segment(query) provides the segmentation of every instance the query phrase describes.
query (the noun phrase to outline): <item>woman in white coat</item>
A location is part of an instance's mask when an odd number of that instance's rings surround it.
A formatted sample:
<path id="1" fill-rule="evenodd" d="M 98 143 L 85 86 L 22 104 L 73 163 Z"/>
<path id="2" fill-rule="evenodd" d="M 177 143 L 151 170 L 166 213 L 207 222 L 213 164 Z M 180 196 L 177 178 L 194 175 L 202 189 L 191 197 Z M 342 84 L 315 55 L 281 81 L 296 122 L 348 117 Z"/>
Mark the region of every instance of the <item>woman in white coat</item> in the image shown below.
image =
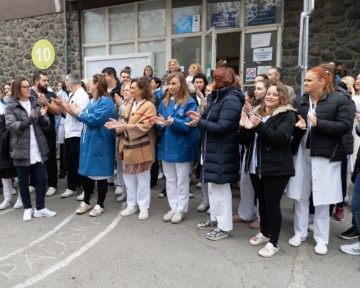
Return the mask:
<path id="1" fill-rule="evenodd" d="M 290 179 L 287 196 L 294 200 L 294 230 L 295 234 L 289 241 L 290 245 L 296 247 L 306 240 L 309 214 L 309 197 L 312 190 L 313 200 L 315 208 L 314 223 L 314 238 L 316 242 L 315 253 L 322 255 L 326 254 L 329 237 L 330 224 L 329 205 L 342 201 L 341 174 L 341 159 L 347 156 L 341 140 L 344 134 L 351 130 L 354 117 L 350 100 L 334 91 L 332 75 L 319 66 L 308 70 L 305 76 L 304 87 L 305 93 L 297 104 L 298 120 L 292 143 L 292 150 L 295 155 L 295 169 L 296 175 Z"/>

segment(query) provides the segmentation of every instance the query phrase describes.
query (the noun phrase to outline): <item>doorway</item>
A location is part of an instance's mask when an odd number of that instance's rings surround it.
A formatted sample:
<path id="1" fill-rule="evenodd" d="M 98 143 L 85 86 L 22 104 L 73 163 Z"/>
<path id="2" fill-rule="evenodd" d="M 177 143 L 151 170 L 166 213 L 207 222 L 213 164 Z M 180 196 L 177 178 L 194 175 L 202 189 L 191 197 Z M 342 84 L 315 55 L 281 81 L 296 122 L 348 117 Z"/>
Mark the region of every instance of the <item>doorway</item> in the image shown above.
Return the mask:
<path id="1" fill-rule="evenodd" d="M 226 59 L 230 67 L 232 67 L 237 74 L 241 73 L 240 72 L 240 51 L 241 45 L 240 47 L 241 32 L 234 32 L 230 33 L 217 33 L 216 62 L 220 59 Z"/>

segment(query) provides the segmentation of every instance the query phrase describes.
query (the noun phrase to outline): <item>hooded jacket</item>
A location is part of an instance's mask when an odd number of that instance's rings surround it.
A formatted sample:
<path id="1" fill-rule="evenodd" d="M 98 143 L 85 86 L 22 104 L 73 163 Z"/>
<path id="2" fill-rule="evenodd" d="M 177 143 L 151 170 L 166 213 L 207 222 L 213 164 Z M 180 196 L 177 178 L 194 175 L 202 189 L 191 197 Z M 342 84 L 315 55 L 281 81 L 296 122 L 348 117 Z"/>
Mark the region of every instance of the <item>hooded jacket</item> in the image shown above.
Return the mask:
<path id="1" fill-rule="evenodd" d="M 264 176 L 295 176 L 294 162 L 290 147 L 291 147 L 291 138 L 296 124 L 295 109 L 290 105 L 278 107 L 267 120 L 266 122 L 260 122 L 256 128 L 250 129 L 241 128 L 239 134 L 239 142 L 242 144 L 246 144 L 248 151 L 245 164 L 245 171 L 249 171 L 250 164 L 253 160 L 253 153 L 255 137 L 255 132 L 258 134 L 256 146 L 257 150 L 257 158 L 256 173 L 259 177 Z M 256 114 L 260 106 L 256 106 L 252 112 Z"/>
<path id="2" fill-rule="evenodd" d="M 241 101 L 242 92 L 237 88 L 231 87 L 225 87 L 212 91 L 211 97 L 211 101 L 199 122 L 198 126 L 202 134 L 202 149 L 203 169 L 201 175 L 201 180 L 205 183 L 210 182 L 218 184 L 234 183 L 239 180 L 240 157 L 239 152 L 239 146 L 237 140 L 237 134 L 242 106 Z"/>
<path id="3" fill-rule="evenodd" d="M 40 105 L 34 97 L 30 97 L 31 110 L 35 108 L 36 114 L 35 120 L 34 118 L 28 116 L 26 109 L 22 107 L 18 99 L 13 96 L 10 96 L 7 104 L 5 115 L 7 129 L 11 132 L 10 147 L 10 154 L 13 160 L 14 166 L 30 166 L 30 126 L 33 125 L 36 139 L 37 140 L 41 156 L 43 163 L 48 159 L 47 155 L 49 152 L 46 139 L 42 130 L 42 126 L 44 128 L 48 127 L 49 123 L 47 119 L 41 115 L 40 109 Z"/>

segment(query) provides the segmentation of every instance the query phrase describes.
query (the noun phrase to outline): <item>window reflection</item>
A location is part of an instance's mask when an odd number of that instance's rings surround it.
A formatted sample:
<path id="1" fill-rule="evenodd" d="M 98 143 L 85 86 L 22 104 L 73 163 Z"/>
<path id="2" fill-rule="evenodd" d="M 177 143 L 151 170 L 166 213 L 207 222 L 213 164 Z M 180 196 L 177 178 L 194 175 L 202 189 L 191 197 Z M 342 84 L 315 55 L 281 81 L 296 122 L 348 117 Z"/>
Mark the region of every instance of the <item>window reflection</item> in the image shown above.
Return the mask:
<path id="1" fill-rule="evenodd" d="M 122 6 L 111 8 L 109 10 L 109 15 L 110 37 L 110 41 L 119 40 L 129 40 L 134 38 L 134 5 L 129 5 L 127 6 Z"/>
<path id="2" fill-rule="evenodd" d="M 140 3 L 138 7 L 138 17 L 139 37 L 163 36 L 165 36 L 165 0 L 157 1 L 147 3 Z"/>
<path id="3" fill-rule="evenodd" d="M 84 29 L 84 43 L 90 43 L 103 42 L 106 40 L 105 37 L 106 33 L 105 32 L 105 9 L 98 9 L 96 10 L 92 10 L 84 11 L 83 15 Z"/>

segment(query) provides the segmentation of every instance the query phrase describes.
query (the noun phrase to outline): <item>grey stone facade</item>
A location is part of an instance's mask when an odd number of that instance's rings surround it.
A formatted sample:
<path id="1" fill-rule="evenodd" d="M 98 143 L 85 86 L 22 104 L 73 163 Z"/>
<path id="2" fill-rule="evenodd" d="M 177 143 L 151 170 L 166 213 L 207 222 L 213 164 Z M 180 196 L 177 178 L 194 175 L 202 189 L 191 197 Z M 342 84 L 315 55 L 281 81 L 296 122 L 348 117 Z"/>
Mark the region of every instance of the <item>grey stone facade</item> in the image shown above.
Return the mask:
<path id="1" fill-rule="evenodd" d="M 40 39 L 47 39 L 52 43 L 55 49 L 56 56 L 53 65 L 47 70 L 50 80 L 50 84 L 53 88 L 58 80 L 64 80 L 65 72 L 65 65 L 64 40 L 65 36 L 64 27 L 64 13 L 58 13 L 46 15 L 0 22 L 1 27 L 0 32 L 0 60 L 1 64 L 0 69 L 0 82 L 2 86 L 16 76 L 24 76 L 31 81 L 34 71 L 39 70 L 33 65 L 31 54 L 33 45 Z M 68 70 L 80 72 L 81 68 L 81 44 L 79 16 L 79 12 L 75 11 L 68 14 L 69 20 L 68 43 Z"/>
<path id="2" fill-rule="evenodd" d="M 332 61 L 338 61 L 345 65 L 348 70 L 348 75 L 354 76 L 356 74 L 360 73 L 360 39 L 359 35 L 360 23 L 360 6 L 358 0 L 345 0 L 341 1 L 335 0 L 315 0 L 315 9 L 311 15 L 310 19 L 309 42 L 309 67 L 313 67 L 321 63 L 326 63 Z M 293 86 L 296 90 L 300 88 L 301 76 L 298 66 L 298 54 L 299 32 L 300 14 L 303 10 L 303 0 L 286 0 L 284 8 L 284 16 L 283 50 L 282 65 L 286 74 L 284 82 Z"/>

